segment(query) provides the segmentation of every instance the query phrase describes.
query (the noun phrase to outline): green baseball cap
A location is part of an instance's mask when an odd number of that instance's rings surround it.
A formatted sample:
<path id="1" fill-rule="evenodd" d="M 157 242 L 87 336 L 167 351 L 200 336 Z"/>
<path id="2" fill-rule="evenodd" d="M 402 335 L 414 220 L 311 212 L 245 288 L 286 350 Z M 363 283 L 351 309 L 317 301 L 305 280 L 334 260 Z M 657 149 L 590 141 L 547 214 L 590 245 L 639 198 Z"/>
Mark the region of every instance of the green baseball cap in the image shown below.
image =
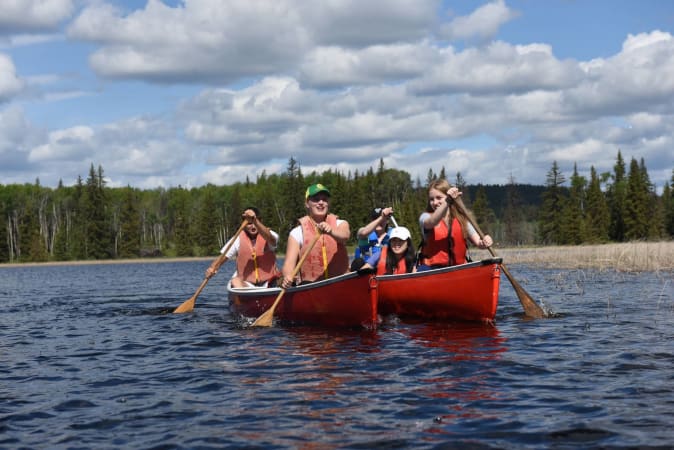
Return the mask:
<path id="1" fill-rule="evenodd" d="M 309 199 L 308 198 L 317 194 L 321 192 L 325 192 L 328 196 L 330 196 L 330 192 L 325 186 L 320 183 L 316 183 L 309 186 L 306 191 L 305 195 L 305 199 Z"/>

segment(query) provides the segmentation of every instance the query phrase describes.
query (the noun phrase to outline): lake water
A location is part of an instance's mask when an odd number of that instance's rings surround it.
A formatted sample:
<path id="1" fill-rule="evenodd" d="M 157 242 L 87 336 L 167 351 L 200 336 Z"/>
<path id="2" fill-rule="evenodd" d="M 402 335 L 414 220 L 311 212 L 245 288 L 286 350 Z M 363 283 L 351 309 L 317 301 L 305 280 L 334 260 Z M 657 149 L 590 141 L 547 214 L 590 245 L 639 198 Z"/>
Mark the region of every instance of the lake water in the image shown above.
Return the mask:
<path id="1" fill-rule="evenodd" d="M 502 276 L 500 302 L 495 325 L 403 322 L 388 317 L 377 331 L 298 328 L 246 328 L 228 313 L 225 285 L 232 264 L 226 264 L 200 294 L 193 313 L 177 315 L 168 313 L 192 295 L 202 281 L 208 261 L 187 262 L 0 268 L 0 448 L 163 448 L 299 448 L 303 449 L 422 448 L 464 449 L 671 448 L 674 438 L 674 298 L 671 273 L 628 274 L 615 272 L 563 271 L 510 265 L 512 274 L 536 300 L 543 300 L 557 315 L 553 318 L 527 321 L 509 281 Z"/>

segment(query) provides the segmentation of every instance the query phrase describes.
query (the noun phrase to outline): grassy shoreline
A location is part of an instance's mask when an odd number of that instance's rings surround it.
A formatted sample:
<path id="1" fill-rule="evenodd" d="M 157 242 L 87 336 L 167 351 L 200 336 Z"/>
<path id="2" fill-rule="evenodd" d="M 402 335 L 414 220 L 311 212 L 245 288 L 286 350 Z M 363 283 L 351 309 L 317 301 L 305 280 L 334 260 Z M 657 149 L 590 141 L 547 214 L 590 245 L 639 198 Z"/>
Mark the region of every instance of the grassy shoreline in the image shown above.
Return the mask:
<path id="1" fill-rule="evenodd" d="M 495 252 L 508 264 L 531 264 L 549 268 L 572 269 L 582 269 L 593 268 L 601 270 L 636 271 L 674 271 L 674 241 L 664 241 L 660 242 L 642 242 L 614 243 L 597 245 L 521 247 L 495 248 Z M 165 263 L 189 261 L 212 261 L 216 256 L 207 257 L 149 258 L 102 260 L 68 261 L 24 263 L 1 263 L 0 268 L 48 266 L 62 266 L 104 264 L 151 263 Z M 471 253 L 474 260 L 491 257 L 488 251 L 473 249 Z"/>

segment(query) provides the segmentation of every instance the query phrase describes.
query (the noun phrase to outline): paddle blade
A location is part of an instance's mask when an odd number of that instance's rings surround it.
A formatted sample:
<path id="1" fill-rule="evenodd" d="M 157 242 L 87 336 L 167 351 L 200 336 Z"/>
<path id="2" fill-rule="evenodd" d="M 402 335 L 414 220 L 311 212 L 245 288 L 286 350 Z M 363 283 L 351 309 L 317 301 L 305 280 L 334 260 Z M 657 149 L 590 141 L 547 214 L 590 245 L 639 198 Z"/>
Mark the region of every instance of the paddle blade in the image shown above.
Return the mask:
<path id="1" fill-rule="evenodd" d="M 174 313 L 185 313 L 193 311 L 195 304 L 196 298 L 196 294 L 189 299 L 184 302 L 178 307 L 172 312 Z"/>
<path id="2" fill-rule="evenodd" d="M 543 309 L 539 306 L 519 283 L 514 279 L 504 264 L 501 268 L 512 285 L 524 310 L 526 316 L 533 318 L 543 318 L 548 316 Z"/>
<path id="3" fill-rule="evenodd" d="M 274 307 L 271 307 L 256 319 L 252 326 L 257 327 L 271 327 L 273 322 Z"/>

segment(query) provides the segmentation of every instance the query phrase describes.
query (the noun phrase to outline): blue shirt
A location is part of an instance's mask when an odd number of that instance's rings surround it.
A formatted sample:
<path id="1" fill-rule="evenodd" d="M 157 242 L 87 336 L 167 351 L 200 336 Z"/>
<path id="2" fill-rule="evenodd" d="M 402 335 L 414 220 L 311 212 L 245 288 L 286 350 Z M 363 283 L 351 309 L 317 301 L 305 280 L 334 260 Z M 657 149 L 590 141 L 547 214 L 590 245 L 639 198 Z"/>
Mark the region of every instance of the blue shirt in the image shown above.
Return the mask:
<path id="1" fill-rule="evenodd" d="M 380 252 L 382 246 L 388 245 L 389 238 L 390 232 L 392 228 L 389 228 L 381 242 L 380 243 L 377 234 L 374 230 L 369 234 L 367 239 L 358 239 L 358 246 L 355 251 L 355 258 L 366 258 Z"/>

